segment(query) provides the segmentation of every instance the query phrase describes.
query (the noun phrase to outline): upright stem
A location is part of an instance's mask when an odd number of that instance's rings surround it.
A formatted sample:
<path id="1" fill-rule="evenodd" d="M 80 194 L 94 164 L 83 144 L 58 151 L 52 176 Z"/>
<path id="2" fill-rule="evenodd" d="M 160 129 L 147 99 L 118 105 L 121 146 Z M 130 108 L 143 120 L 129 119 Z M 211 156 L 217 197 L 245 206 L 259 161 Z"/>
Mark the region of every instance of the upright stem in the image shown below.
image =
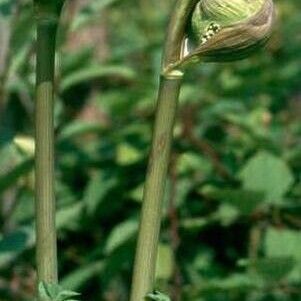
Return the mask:
<path id="1" fill-rule="evenodd" d="M 182 46 L 187 20 L 197 0 L 178 0 L 171 18 L 165 44 L 164 54 L 162 64 L 162 74 L 160 78 L 160 82 L 155 123 L 151 150 L 145 184 L 141 217 L 135 258 L 130 301 L 143 301 L 148 292 L 153 290 L 161 219 L 161 214 L 168 167 L 173 134 L 173 130 L 182 78 L 182 73 L 177 71 L 168 73 L 164 72 L 167 67 L 180 59 Z"/>
<path id="2" fill-rule="evenodd" d="M 54 81 L 55 43 L 56 37 L 57 23 L 52 20 L 38 20 L 37 33 L 37 62 L 35 122 L 36 136 L 35 175 L 36 195 L 35 199 L 36 211 L 36 239 L 37 243 L 36 248 L 37 272 L 38 282 L 43 281 L 50 283 L 57 283 L 57 255 L 56 236 L 55 213 L 54 176 L 54 126 L 53 122 L 54 100 L 53 93 Z"/>
<path id="3" fill-rule="evenodd" d="M 151 151 L 146 179 L 140 225 L 133 276 L 131 301 L 139 301 L 144 300 L 145 295 L 153 289 L 154 280 L 158 241 L 160 228 L 162 201 L 164 193 L 166 179 L 173 133 L 173 129 L 177 105 L 177 101 L 181 84 L 181 79 L 166 79 L 161 77 L 158 99 L 158 104 Z"/>

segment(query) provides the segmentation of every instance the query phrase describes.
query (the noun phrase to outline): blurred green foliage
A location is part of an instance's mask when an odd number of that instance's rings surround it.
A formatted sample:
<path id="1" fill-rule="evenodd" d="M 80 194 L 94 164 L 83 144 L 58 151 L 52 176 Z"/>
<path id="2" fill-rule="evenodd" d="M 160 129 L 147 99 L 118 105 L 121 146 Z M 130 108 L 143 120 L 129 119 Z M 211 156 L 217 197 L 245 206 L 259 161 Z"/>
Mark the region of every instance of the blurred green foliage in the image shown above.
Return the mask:
<path id="1" fill-rule="evenodd" d="M 248 60 L 229 64 L 209 64 L 197 66 L 187 74 L 182 90 L 166 197 L 157 270 L 157 288 L 170 294 L 172 301 L 290 301 L 301 301 L 301 143 L 301 2 L 297 0 L 279 1 L 275 2 L 278 8 L 279 21 L 274 35 L 266 49 Z M 71 0 L 65 5 L 58 41 L 55 120 L 56 126 L 56 174 L 59 265 L 61 284 L 65 289 L 80 291 L 82 300 L 126 301 L 129 290 L 137 229 L 154 112 L 162 43 L 172 0 Z M 34 131 L 33 127 L 35 68 L 34 58 L 35 38 L 31 0 L 0 0 L 0 109 L 1 113 L 0 136 L 0 207 L 0 301 L 33 299 L 35 285 L 34 258 L 34 224 L 33 173 Z"/>

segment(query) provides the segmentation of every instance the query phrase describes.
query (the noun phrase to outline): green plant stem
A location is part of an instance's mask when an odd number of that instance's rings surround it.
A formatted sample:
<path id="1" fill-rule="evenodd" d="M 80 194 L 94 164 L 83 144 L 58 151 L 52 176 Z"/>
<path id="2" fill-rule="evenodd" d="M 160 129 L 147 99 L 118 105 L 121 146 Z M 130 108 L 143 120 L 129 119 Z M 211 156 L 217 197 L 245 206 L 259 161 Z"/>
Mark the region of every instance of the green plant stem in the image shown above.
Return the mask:
<path id="1" fill-rule="evenodd" d="M 132 295 L 130 300 L 135 301 L 142 300 L 145 295 L 152 290 L 154 280 L 158 242 L 160 226 L 162 203 L 164 192 L 172 139 L 174 122 L 176 113 L 177 101 L 181 84 L 181 79 L 165 79 L 162 76 L 159 91 L 157 113 L 154 130 L 152 146 L 144 191 L 144 195 L 139 234 L 135 263 L 134 267 Z"/>
<path id="2" fill-rule="evenodd" d="M 151 150 L 145 184 L 141 217 L 135 258 L 130 301 L 141 301 L 145 299 L 146 294 L 152 291 L 154 286 L 155 272 L 161 220 L 161 213 L 163 205 L 163 199 L 166 181 L 173 135 L 174 122 L 177 110 L 177 105 L 183 74 L 174 70 L 169 73 L 163 72 L 167 67 L 180 59 L 187 20 L 197 0 L 178 0 L 171 18 L 166 38 L 165 46 L 162 64 L 162 74 L 160 78 L 160 83 L 158 97 L 155 123 Z"/>
<path id="3" fill-rule="evenodd" d="M 55 213 L 54 174 L 54 125 L 53 121 L 54 101 L 53 93 L 54 87 L 55 43 L 56 39 L 57 23 L 52 20 L 38 20 L 37 31 L 37 64 L 35 120 L 36 138 L 35 169 L 35 188 L 36 194 L 35 198 L 36 210 L 36 246 L 37 274 L 38 282 L 43 281 L 50 283 L 57 283 L 57 255 L 56 236 Z"/>

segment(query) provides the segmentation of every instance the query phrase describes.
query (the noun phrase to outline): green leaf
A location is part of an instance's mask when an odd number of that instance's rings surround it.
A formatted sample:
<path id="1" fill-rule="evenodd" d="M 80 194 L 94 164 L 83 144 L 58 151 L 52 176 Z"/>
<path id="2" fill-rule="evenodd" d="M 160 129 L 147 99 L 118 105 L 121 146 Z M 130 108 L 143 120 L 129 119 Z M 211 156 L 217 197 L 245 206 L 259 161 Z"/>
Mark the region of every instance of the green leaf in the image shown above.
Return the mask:
<path id="1" fill-rule="evenodd" d="M 166 244 L 160 243 L 158 248 L 158 252 L 156 266 L 156 279 L 167 280 L 168 280 L 172 277 L 174 268 L 174 256 L 173 251 L 170 245 Z"/>
<path id="2" fill-rule="evenodd" d="M 292 270 L 293 269 L 296 262 L 292 257 L 287 257 L 283 256 L 281 257 L 270 257 L 266 258 L 258 259 L 253 263 L 252 264 L 255 269 L 256 272 L 266 280 L 271 281 L 279 281 L 287 276 Z"/>
<path id="3" fill-rule="evenodd" d="M 155 290 L 154 292 L 147 294 L 145 298 L 146 300 L 163 301 L 171 301 L 171 300 L 168 295 L 167 295 Z"/>
<path id="4" fill-rule="evenodd" d="M 115 227 L 114 228 L 111 232 L 105 245 L 105 252 L 108 254 L 112 253 L 113 251 L 122 245 L 134 236 L 135 233 L 137 233 L 139 224 L 137 219 L 130 219 L 123 222 L 121 223 Z"/>
<path id="5" fill-rule="evenodd" d="M 68 290 L 63 290 L 61 291 L 60 291 L 56 299 L 58 301 L 68 301 L 75 300 L 71 298 L 74 297 L 81 295 L 79 293 Z"/>
<path id="6" fill-rule="evenodd" d="M 3 237 L 0 241 L 0 263 L 0 268 L 6 266 L 24 251 L 34 246 L 35 242 L 35 233 L 33 225 L 28 227 L 23 227 L 8 235 Z M 65 229 L 74 229 L 79 223 L 78 219 L 83 211 L 83 203 L 75 203 L 72 207 L 67 206 L 62 208 L 57 211 L 56 216 L 56 226 L 58 230 Z M 3 253 L 1 252 L 2 247 Z"/>
<path id="7" fill-rule="evenodd" d="M 232 273 L 229 277 L 225 278 L 217 278 L 208 280 L 203 282 L 200 293 L 211 292 L 215 294 L 220 291 L 227 291 L 232 292 L 236 291 L 247 292 L 251 290 L 254 290 L 259 289 L 262 287 L 263 283 L 257 279 L 246 274 L 238 274 Z"/>
<path id="8" fill-rule="evenodd" d="M 22 251 L 25 247 L 29 237 L 28 232 L 26 228 L 24 228 L 16 231 L 3 237 L 0 241 L 0 253 L 8 252 L 13 251 L 17 252 Z"/>
<path id="9" fill-rule="evenodd" d="M 103 261 L 97 261 L 89 264 L 83 265 L 82 265 L 77 269 L 74 271 L 68 274 L 60 282 L 62 286 L 72 290 L 76 290 L 86 283 L 89 280 L 93 277 L 100 273 L 103 268 Z"/>
<path id="10" fill-rule="evenodd" d="M 205 174 L 209 174 L 209 173 L 212 169 L 212 167 L 210 161 L 203 157 L 198 154 L 191 152 L 186 152 L 182 154 L 179 157 L 177 165 L 177 170 L 179 174 L 183 174 L 195 171 L 201 172 Z"/>
<path id="11" fill-rule="evenodd" d="M 98 16 L 101 11 L 101 10 L 114 3 L 121 0 L 103 0 L 101 1 L 90 1 L 86 3 L 88 4 L 84 6 L 75 19 L 72 25 L 72 29 L 76 31 L 80 29 L 84 26 L 92 22 L 90 21 L 93 20 L 93 17 Z"/>
<path id="12" fill-rule="evenodd" d="M 17 1 L 15 0 L 1 0 L 0 3 L 0 14 L 1 18 L 12 15 L 13 11 L 13 7 L 14 7 Z"/>
<path id="13" fill-rule="evenodd" d="M 10 262 L 17 256 L 26 249 L 33 244 L 34 240 L 35 240 L 34 233 L 33 229 L 29 227 L 23 227 L 7 235 L 2 237 L 0 240 L 0 267 L 4 266 Z"/>
<path id="14" fill-rule="evenodd" d="M 107 194 L 117 183 L 117 179 L 101 171 L 97 172 L 99 173 L 94 174 L 91 178 L 89 183 L 85 191 L 83 200 L 87 210 L 87 213 L 90 215 L 94 213 L 97 208 L 104 199 Z"/>
<path id="15" fill-rule="evenodd" d="M 292 173 L 285 161 L 280 158 L 273 155 L 267 152 L 260 152 L 250 159 L 242 169 L 240 173 L 240 177 L 243 183 L 244 189 L 257 192 L 261 192 L 265 194 L 265 201 L 269 203 L 274 203 L 278 204 L 282 202 L 282 198 L 288 191 L 294 180 Z"/>
<path id="16" fill-rule="evenodd" d="M 226 204 L 222 204 L 218 209 L 215 215 L 216 219 L 219 220 L 222 225 L 226 227 L 230 225 L 234 222 L 236 221 L 239 216 L 239 211 L 234 207 L 230 205 Z"/>
<path id="17" fill-rule="evenodd" d="M 134 189 L 130 191 L 128 195 L 135 201 L 141 203 L 143 198 L 144 186 L 144 184 L 140 184 L 140 185 L 134 188 Z"/>
<path id="18" fill-rule="evenodd" d="M 80 218 L 82 215 L 84 205 L 82 202 L 78 202 L 69 206 L 65 206 L 57 210 L 56 217 L 56 225 L 57 229 L 76 229 L 80 222 Z"/>
<path id="19" fill-rule="evenodd" d="M 59 285 L 52 283 L 47 283 L 43 281 L 39 283 L 39 288 L 38 286 L 39 292 L 39 296 L 43 299 L 49 300 L 50 301 L 54 301 L 58 295 L 60 291 L 60 289 Z"/>
<path id="20" fill-rule="evenodd" d="M 88 122 L 80 121 L 76 120 L 76 121 L 70 123 L 66 126 L 64 127 L 60 133 L 58 138 L 61 140 L 65 140 L 75 138 L 82 135 L 93 133 L 99 133 L 104 128 L 97 122 Z"/>
<path id="21" fill-rule="evenodd" d="M 79 293 L 65 289 L 59 285 L 54 283 L 47 283 L 43 281 L 41 283 L 40 281 L 38 288 L 39 292 L 39 296 L 44 300 L 51 301 L 77 301 L 71 298 L 81 295 Z"/>
<path id="22" fill-rule="evenodd" d="M 29 159 L 20 163 L 5 174 L 0 177 L 0 193 L 1 193 L 12 185 L 14 185 L 19 178 L 27 173 L 32 169 L 33 165 L 33 159 Z"/>
<path id="23" fill-rule="evenodd" d="M 216 215 L 212 215 L 212 216 L 205 217 L 189 218 L 182 219 L 180 226 L 184 228 L 186 230 L 199 230 L 204 228 L 217 220 Z"/>
<path id="24" fill-rule="evenodd" d="M 117 148 L 116 160 L 118 164 L 123 166 L 133 164 L 137 162 L 142 158 L 143 158 L 144 154 L 139 150 L 132 145 L 127 143 L 120 143 Z"/>
<path id="25" fill-rule="evenodd" d="M 39 297 L 43 300 L 45 299 L 48 300 L 51 298 L 50 293 L 47 288 L 47 286 L 44 282 L 40 282 L 38 286 Z"/>
<path id="26" fill-rule="evenodd" d="M 132 80 L 135 76 L 135 72 L 130 68 L 123 66 L 90 66 L 86 68 L 70 74 L 65 76 L 65 77 L 61 82 L 60 88 L 61 92 L 63 92 L 71 88 L 76 85 L 93 80 L 104 77 L 114 77 L 121 78 L 124 80 Z"/>
<path id="27" fill-rule="evenodd" d="M 301 237 L 300 232 L 291 230 L 283 229 L 269 228 L 265 236 L 264 246 L 266 255 L 267 257 L 276 258 L 282 258 L 282 260 L 289 258 L 295 261 L 294 268 L 289 276 L 289 279 L 293 279 L 298 280 L 301 276 Z"/>
<path id="28" fill-rule="evenodd" d="M 203 194 L 209 197 L 228 204 L 234 207 L 239 210 L 242 214 L 247 215 L 251 213 L 256 209 L 263 199 L 264 194 L 256 191 L 252 191 L 240 189 L 221 189 L 215 188 L 209 187 L 211 188 L 202 191 Z"/>

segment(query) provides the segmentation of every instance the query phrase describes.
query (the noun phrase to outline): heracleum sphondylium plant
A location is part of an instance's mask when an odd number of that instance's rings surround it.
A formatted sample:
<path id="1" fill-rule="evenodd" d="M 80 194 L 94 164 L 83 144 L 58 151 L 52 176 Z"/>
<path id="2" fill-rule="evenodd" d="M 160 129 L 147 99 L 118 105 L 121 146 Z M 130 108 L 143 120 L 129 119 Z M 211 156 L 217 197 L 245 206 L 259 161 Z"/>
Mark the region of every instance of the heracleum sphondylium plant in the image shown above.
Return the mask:
<path id="1" fill-rule="evenodd" d="M 54 174 L 54 126 L 53 122 L 54 100 L 53 94 L 54 84 L 54 76 L 55 54 L 56 35 L 60 14 L 63 4 L 63 0 L 34 0 L 34 11 L 37 30 L 36 55 L 36 90 L 35 113 L 35 135 L 36 139 L 35 164 L 35 197 L 36 219 L 36 254 L 37 276 L 37 283 L 43 283 L 56 284 L 58 280 L 57 269 L 57 255 L 56 238 L 55 215 Z M 38 296 L 38 300 L 45 300 L 43 296 Z"/>
<path id="2" fill-rule="evenodd" d="M 145 298 L 155 300 L 168 300 L 165 295 L 153 291 L 157 251 L 160 227 L 162 205 L 172 140 L 173 130 L 181 82 L 185 71 L 189 65 L 201 62 L 221 62 L 238 60 L 248 56 L 264 45 L 271 33 L 274 16 L 274 8 L 272 0 L 177 0 L 170 21 L 167 33 L 162 63 L 155 124 L 152 144 L 144 191 L 143 203 L 134 267 L 130 301 L 140 301 Z"/>

